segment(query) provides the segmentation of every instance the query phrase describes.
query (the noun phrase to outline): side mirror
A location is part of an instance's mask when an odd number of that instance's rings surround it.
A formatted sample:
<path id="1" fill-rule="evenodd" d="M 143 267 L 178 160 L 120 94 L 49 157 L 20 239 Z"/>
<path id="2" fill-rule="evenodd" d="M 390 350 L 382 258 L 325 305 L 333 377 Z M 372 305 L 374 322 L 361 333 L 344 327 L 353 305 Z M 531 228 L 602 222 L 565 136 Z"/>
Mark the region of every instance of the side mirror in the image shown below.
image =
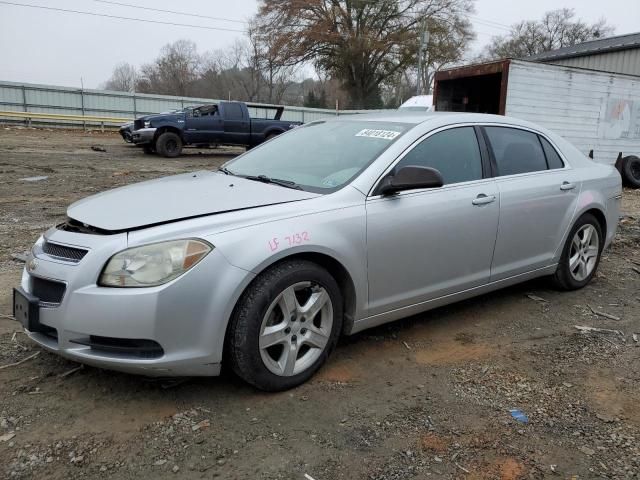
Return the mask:
<path id="1" fill-rule="evenodd" d="M 409 165 L 401 168 L 397 171 L 384 178 L 377 192 L 382 195 L 388 195 L 396 193 L 400 191 L 424 188 L 439 188 L 443 186 L 444 182 L 443 178 L 440 172 L 434 168 L 418 166 L 413 166 Z"/>

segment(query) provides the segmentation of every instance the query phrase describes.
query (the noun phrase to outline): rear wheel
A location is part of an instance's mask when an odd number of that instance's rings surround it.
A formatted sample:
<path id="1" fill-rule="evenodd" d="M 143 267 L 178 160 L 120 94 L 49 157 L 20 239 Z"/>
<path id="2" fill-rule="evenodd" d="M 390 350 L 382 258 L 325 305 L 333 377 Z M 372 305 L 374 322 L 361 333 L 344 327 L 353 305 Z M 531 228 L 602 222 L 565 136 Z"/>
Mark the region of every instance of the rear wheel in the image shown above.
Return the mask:
<path id="1" fill-rule="evenodd" d="M 625 184 L 632 188 L 640 188 L 640 158 L 636 156 L 628 156 L 622 159 L 622 176 Z"/>
<path id="2" fill-rule="evenodd" d="M 289 389 L 306 381 L 320 368 L 336 345 L 342 323 L 342 297 L 336 281 L 326 270 L 311 261 L 292 260 L 278 264 L 257 277 L 240 300 L 231 323 L 227 344 L 228 357 L 235 372 L 247 382 L 262 390 L 277 391 Z"/>
<path id="3" fill-rule="evenodd" d="M 568 237 L 556 272 L 553 278 L 555 285 L 565 290 L 573 290 L 581 288 L 588 284 L 596 273 L 604 243 L 602 229 L 597 219 L 592 214 L 585 214 L 579 218 L 573 227 Z"/>
<path id="4" fill-rule="evenodd" d="M 181 139 L 179 135 L 175 133 L 171 132 L 164 132 L 157 138 L 156 142 L 156 149 L 159 154 L 165 157 L 169 158 L 173 158 L 178 157 L 181 153 L 183 144 Z"/>

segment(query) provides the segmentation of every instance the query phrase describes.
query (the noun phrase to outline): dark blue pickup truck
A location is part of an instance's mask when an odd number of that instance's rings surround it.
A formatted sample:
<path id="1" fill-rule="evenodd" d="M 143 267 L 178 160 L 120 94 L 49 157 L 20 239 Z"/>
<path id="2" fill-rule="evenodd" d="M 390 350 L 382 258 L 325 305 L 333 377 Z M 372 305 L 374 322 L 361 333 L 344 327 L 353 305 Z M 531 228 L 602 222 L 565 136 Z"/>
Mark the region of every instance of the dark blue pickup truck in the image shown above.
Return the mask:
<path id="1" fill-rule="evenodd" d="M 141 117 L 135 121 L 132 137 L 134 143 L 144 148 L 146 153 L 156 152 L 164 157 L 178 157 L 184 145 L 227 145 L 253 147 L 267 140 L 298 126 L 300 122 L 281 121 L 281 117 L 285 107 L 278 106 L 250 105 L 241 102 L 221 102 L 186 109 L 178 112 Z M 252 118 L 249 111 L 251 107 L 274 112 L 273 118 Z"/>

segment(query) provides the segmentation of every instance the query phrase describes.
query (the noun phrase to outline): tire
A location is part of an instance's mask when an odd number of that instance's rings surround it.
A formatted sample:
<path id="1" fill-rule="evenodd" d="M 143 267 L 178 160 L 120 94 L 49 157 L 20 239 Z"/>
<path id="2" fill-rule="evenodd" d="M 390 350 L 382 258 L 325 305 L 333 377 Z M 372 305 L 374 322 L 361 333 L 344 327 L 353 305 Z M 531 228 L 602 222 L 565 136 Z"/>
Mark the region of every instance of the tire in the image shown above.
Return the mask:
<path id="1" fill-rule="evenodd" d="M 314 263 L 302 260 L 290 260 L 277 264 L 258 276 L 248 288 L 239 301 L 230 324 L 227 338 L 226 357 L 235 373 L 248 383 L 261 390 L 268 391 L 282 391 L 298 386 L 310 378 L 324 363 L 335 347 L 342 328 L 343 308 L 342 294 L 335 280 L 325 269 Z M 311 305 L 314 309 L 313 318 L 303 316 L 305 311 Z"/>
<path id="2" fill-rule="evenodd" d="M 268 141 L 278 136 L 280 134 L 278 133 L 270 133 L 265 137 L 265 141 Z"/>
<path id="3" fill-rule="evenodd" d="M 628 186 L 632 188 L 640 188 L 640 158 L 636 156 L 628 156 L 622 159 L 622 167 L 621 171 L 624 183 Z"/>
<path id="4" fill-rule="evenodd" d="M 148 144 L 147 144 L 142 147 L 145 154 L 153 154 L 156 152 L 154 147 L 152 145 Z"/>
<path id="5" fill-rule="evenodd" d="M 157 138 L 156 142 L 156 149 L 158 153 L 164 157 L 169 158 L 173 158 L 177 157 L 181 154 L 183 143 L 179 135 L 175 133 L 171 132 L 164 132 Z"/>
<path id="6" fill-rule="evenodd" d="M 556 272 L 552 278 L 555 285 L 560 289 L 569 291 L 582 288 L 588 284 L 594 276 L 599 264 L 604 243 L 602 229 L 597 219 L 592 215 L 587 213 L 581 216 L 573 226 L 566 240 Z M 586 232 L 590 232 L 589 241 L 584 243 Z M 577 260 L 572 262 L 573 257 Z"/>

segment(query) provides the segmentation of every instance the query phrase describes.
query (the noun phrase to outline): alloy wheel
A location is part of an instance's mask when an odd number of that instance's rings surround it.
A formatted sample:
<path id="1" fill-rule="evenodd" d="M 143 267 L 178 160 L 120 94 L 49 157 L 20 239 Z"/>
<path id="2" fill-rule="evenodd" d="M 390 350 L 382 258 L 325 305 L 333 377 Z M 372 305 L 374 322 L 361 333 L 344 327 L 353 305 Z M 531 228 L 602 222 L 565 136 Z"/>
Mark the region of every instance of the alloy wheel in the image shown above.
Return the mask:
<path id="1" fill-rule="evenodd" d="M 590 224 L 586 224 L 579 229 L 575 234 L 572 241 L 569 258 L 569 269 L 574 279 L 581 282 L 591 275 L 596 265 L 599 253 L 599 237 L 595 227 Z"/>
<path id="2" fill-rule="evenodd" d="M 310 282 L 300 282 L 290 286 L 280 293 L 270 305 L 263 318 L 260 331 L 259 346 L 262 361 L 269 371 L 280 376 L 292 376 L 302 372 L 314 364 L 324 351 L 330 339 L 333 323 L 333 306 L 327 290 L 318 284 Z"/>

